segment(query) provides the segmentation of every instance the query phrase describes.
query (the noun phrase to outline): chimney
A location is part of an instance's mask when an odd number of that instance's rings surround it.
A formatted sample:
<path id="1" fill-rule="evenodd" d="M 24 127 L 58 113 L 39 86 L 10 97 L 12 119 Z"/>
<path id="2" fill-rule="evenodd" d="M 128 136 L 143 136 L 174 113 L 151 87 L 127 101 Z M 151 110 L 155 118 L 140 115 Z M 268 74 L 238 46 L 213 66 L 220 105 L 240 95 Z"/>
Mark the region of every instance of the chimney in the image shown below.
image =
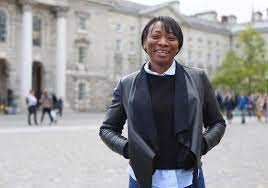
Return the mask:
<path id="1" fill-rule="evenodd" d="M 258 12 L 253 12 L 252 19 L 253 23 L 254 22 L 262 21 L 262 16 L 263 16 L 261 12 L 257 11 Z"/>
<path id="2" fill-rule="evenodd" d="M 228 23 L 228 17 L 226 16 L 222 16 L 221 18 L 221 22 L 224 24 Z"/>
<path id="3" fill-rule="evenodd" d="M 222 16 L 221 18 L 221 22 L 224 24 L 236 24 L 237 22 L 237 17 L 233 15 L 228 15 L 230 16 Z"/>

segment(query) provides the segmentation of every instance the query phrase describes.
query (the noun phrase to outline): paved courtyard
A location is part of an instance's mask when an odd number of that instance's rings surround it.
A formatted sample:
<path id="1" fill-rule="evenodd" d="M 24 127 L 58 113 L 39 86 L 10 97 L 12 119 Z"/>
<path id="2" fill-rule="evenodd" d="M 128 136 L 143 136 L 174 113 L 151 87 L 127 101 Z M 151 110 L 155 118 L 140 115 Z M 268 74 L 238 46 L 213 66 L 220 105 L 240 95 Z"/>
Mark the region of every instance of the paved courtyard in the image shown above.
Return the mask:
<path id="1" fill-rule="evenodd" d="M 0 188 L 109 188 L 127 188 L 127 176 L 126 172 L 127 160 L 107 149 L 98 136 L 98 129 L 105 114 L 81 113 L 74 113 L 68 112 L 59 120 L 57 125 L 48 126 L 48 117 L 45 117 L 45 121 L 43 125 L 39 126 L 27 126 L 25 115 L 0 115 L 0 147 L 1 151 L 0 160 Z M 268 125 L 258 122 L 253 118 L 249 119 L 245 126 L 241 125 L 238 118 L 235 118 L 233 123 L 228 126 L 225 136 L 220 145 L 203 157 L 203 167 L 208 188 L 268 188 Z"/>

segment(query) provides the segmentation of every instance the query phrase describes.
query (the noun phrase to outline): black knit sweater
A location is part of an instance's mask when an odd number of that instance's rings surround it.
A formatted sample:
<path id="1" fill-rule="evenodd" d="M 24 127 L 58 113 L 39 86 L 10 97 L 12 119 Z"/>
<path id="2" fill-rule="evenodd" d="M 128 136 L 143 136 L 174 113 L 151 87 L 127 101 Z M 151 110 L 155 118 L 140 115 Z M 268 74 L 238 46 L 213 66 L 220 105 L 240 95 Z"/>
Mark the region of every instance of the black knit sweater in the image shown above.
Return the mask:
<path id="1" fill-rule="evenodd" d="M 156 156 L 154 163 L 155 169 L 179 169 L 183 168 L 185 169 L 192 168 L 193 165 L 191 160 L 192 160 L 188 149 L 181 145 L 176 141 L 176 137 L 174 133 L 174 104 L 175 82 L 175 76 L 166 75 L 164 76 L 158 76 L 147 73 L 147 76 L 149 85 L 149 89 L 151 97 L 152 106 L 153 110 L 154 120 L 157 132 L 159 150 Z"/>

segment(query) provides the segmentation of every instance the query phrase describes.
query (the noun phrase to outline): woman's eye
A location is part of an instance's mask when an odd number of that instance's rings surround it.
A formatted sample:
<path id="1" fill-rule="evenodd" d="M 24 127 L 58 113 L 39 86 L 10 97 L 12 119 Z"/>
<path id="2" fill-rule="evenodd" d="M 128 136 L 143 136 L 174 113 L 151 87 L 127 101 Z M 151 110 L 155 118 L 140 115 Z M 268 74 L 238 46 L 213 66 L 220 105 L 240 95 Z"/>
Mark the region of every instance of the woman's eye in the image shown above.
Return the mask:
<path id="1" fill-rule="evenodd" d="M 171 41 L 175 41 L 177 39 L 174 37 L 169 37 L 168 39 Z"/>
<path id="2" fill-rule="evenodd" d="M 154 35 L 150 36 L 154 39 L 156 39 L 160 37 L 157 35 Z"/>

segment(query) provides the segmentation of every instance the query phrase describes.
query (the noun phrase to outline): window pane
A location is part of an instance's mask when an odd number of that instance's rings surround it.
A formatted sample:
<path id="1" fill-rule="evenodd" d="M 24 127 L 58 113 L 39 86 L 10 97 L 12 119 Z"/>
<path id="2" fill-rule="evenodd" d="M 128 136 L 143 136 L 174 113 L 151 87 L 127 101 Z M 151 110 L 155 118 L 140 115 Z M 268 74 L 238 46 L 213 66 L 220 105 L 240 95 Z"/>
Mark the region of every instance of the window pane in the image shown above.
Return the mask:
<path id="1" fill-rule="evenodd" d="M 79 20 L 79 26 L 81 30 L 86 30 L 86 18 L 84 17 L 80 17 Z"/>
<path id="2" fill-rule="evenodd" d="M 33 45 L 37 46 L 41 46 L 41 19 L 37 17 L 33 17 L 33 35 L 32 33 L 33 37 Z"/>
<path id="3" fill-rule="evenodd" d="M 130 26 L 130 31 L 134 31 L 135 30 L 135 26 Z"/>
<path id="4" fill-rule="evenodd" d="M 130 52 L 134 52 L 135 48 L 135 45 L 133 41 L 131 41 L 130 44 L 130 50 L 129 48 Z"/>
<path id="5" fill-rule="evenodd" d="M 211 54 L 209 52 L 207 55 L 207 61 L 210 62 L 211 58 Z"/>
<path id="6" fill-rule="evenodd" d="M 198 39 L 199 44 L 200 43 L 204 42 L 203 41 L 203 40 L 200 36 Z"/>
<path id="7" fill-rule="evenodd" d="M 115 43 L 116 47 L 115 45 L 115 50 L 119 51 L 121 47 L 121 40 L 117 39 L 119 40 L 116 40 L 116 45 Z"/>
<path id="8" fill-rule="evenodd" d="M 85 63 L 86 57 L 86 48 L 84 47 L 79 47 L 78 50 L 78 59 L 79 57 L 78 62 L 82 64 Z"/>
<path id="9" fill-rule="evenodd" d="M 115 62 L 114 70 L 114 74 L 117 75 L 121 75 L 121 73 L 123 66 L 122 68 L 123 62 L 122 64 L 123 60 L 123 55 L 119 53 L 115 53 L 117 54 L 114 54 L 114 64 Z"/>
<path id="10" fill-rule="evenodd" d="M 120 32 L 122 28 L 121 29 L 121 24 L 116 24 L 116 31 Z"/>
<path id="11" fill-rule="evenodd" d="M 78 85 L 79 89 L 78 87 L 79 91 L 78 90 L 79 94 L 78 92 L 78 98 L 79 100 L 83 100 L 85 96 L 85 83 L 79 83 L 79 87 Z"/>
<path id="12" fill-rule="evenodd" d="M 5 42 L 6 40 L 6 13 L 2 10 L 0 10 L 0 40 L 1 42 Z"/>

